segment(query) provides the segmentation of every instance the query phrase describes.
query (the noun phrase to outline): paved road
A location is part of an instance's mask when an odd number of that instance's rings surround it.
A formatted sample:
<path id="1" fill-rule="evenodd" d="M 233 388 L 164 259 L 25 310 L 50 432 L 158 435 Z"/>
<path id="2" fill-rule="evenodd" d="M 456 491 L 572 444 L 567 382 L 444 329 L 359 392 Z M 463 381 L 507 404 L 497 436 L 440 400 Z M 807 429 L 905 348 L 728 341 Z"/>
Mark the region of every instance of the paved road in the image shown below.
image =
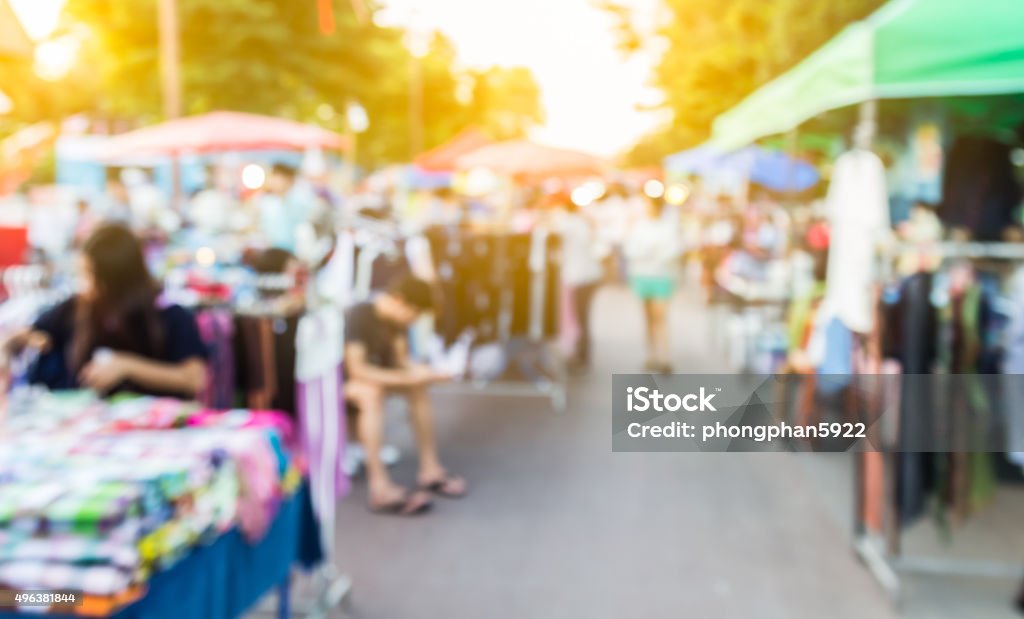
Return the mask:
<path id="1" fill-rule="evenodd" d="M 469 498 L 441 503 L 429 517 L 413 520 L 373 516 L 365 510 L 365 483 L 357 482 L 353 495 L 342 504 L 337 546 L 341 565 L 354 579 L 353 616 L 373 619 L 476 618 L 508 619 L 654 617 L 860 618 L 893 616 L 885 598 L 848 549 L 846 533 L 829 512 L 806 465 L 791 454 L 613 454 L 610 450 L 609 380 L 611 372 L 636 370 L 642 363 L 640 311 L 625 289 L 605 288 L 596 301 L 597 363 L 591 376 L 573 383 L 568 412 L 556 416 L 542 399 L 439 396 L 436 401 L 447 465 L 468 477 L 474 487 Z M 709 324 L 700 308 L 678 299 L 672 312 L 679 371 L 710 372 L 724 369 L 710 339 Z M 397 410 L 390 439 L 406 449 L 411 443 Z M 413 480 L 412 458 L 406 458 L 394 471 L 403 482 Z"/>

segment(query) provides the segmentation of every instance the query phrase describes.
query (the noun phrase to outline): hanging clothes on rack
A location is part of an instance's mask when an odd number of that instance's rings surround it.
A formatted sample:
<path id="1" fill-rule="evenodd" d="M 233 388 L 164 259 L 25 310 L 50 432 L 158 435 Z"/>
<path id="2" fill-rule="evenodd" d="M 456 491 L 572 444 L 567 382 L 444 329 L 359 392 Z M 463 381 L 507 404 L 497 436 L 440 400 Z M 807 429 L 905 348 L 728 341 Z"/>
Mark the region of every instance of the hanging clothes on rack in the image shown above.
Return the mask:
<path id="1" fill-rule="evenodd" d="M 978 241 L 1001 241 L 1005 229 L 1015 223 L 1013 213 L 1020 203 L 1021 193 L 1011 159 L 1012 146 L 981 137 L 961 136 L 954 142 L 946 161 L 943 182 L 943 199 L 937 214 L 947 227 L 969 231 L 972 239 Z"/>
<path id="2" fill-rule="evenodd" d="M 992 305 L 970 264 L 956 264 L 949 271 L 949 302 L 940 313 L 941 328 L 939 364 L 942 372 L 959 377 L 949 383 L 936 415 L 953 439 L 950 452 L 935 455 L 935 478 L 938 483 L 936 516 L 944 530 L 966 520 L 970 512 L 982 507 L 991 500 L 995 490 L 995 478 L 992 458 L 985 447 L 992 428 L 992 397 L 979 377 L 982 360 L 986 357 L 984 330 L 991 322 Z"/>
<path id="3" fill-rule="evenodd" d="M 1024 375 L 1024 346 L 1024 267 L 1018 267 L 1009 279 L 1008 291 L 1011 302 L 1009 305 L 1010 311 L 1003 341 L 1005 353 L 1002 366 L 1003 380 L 1003 389 L 1006 399 L 1004 423 L 1008 433 L 1007 450 L 1016 455 L 1020 463 L 1024 467 Z"/>
<path id="4" fill-rule="evenodd" d="M 908 375 L 931 374 L 937 353 L 936 346 L 938 336 L 937 315 L 931 299 L 933 276 L 930 272 L 913 274 L 900 285 L 898 298 L 892 311 L 885 312 L 894 322 L 887 325 L 883 337 L 889 342 L 884 346 L 902 366 L 903 373 Z M 927 498 L 934 485 L 930 454 L 904 453 L 898 457 L 898 470 L 895 497 L 902 524 L 909 523 L 921 516 L 926 508 Z M 899 432 L 901 436 L 933 436 L 932 418 L 917 414 L 931 408 L 932 395 L 922 380 L 907 380 L 901 390 Z"/>
<path id="5" fill-rule="evenodd" d="M 226 410 L 235 407 L 235 366 L 234 343 L 234 319 L 230 309 L 226 307 L 201 308 L 195 314 L 200 336 L 208 351 L 207 364 L 207 383 L 198 398 L 201 403 L 212 409 Z"/>
<path id="6" fill-rule="evenodd" d="M 347 443 L 345 405 L 342 380 L 343 320 L 339 311 L 328 306 L 304 315 L 299 321 L 296 334 L 296 355 L 295 376 L 297 383 L 297 408 L 302 440 L 311 475 L 311 489 L 314 508 L 325 530 L 333 532 L 336 518 L 335 503 L 349 492 L 349 480 L 344 470 L 345 450 Z M 325 550 L 331 553 L 333 534 L 325 542 Z"/>
<path id="7" fill-rule="evenodd" d="M 237 366 L 238 384 L 248 408 L 280 410 L 296 416 L 295 346 L 299 315 L 284 316 L 280 315 L 241 314 L 235 317 L 235 358 L 240 361 Z"/>
<path id="8" fill-rule="evenodd" d="M 317 274 L 315 281 L 315 289 L 318 297 L 339 307 L 346 307 L 354 302 L 355 273 L 356 265 L 356 249 L 354 236 L 351 231 L 343 230 L 337 236 L 333 252 L 327 263 Z"/>
<path id="9" fill-rule="evenodd" d="M 435 328 L 446 344 L 450 345 L 456 341 L 465 322 L 462 317 L 463 307 L 458 303 L 460 286 L 463 282 L 457 269 L 457 258 L 461 253 L 461 236 L 454 234 L 454 229 L 438 227 L 433 227 L 424 232 L 436 268 L 437 278 L 436 284 L 444 310 L 435 319 Z"/>
<path id="10" fill-rule="evenodd" d="M 845 153 L 836 161 L 826 201 L 831 233 L 831 243 L 829 251 L 826 298 L 845 326 L 855 333 L 867 333 L 871 331 L 874 317 L 875 245 L 889 233 L 890 220 L 885 171 L 882 161 L 872 151 L 857 149 Z"/>

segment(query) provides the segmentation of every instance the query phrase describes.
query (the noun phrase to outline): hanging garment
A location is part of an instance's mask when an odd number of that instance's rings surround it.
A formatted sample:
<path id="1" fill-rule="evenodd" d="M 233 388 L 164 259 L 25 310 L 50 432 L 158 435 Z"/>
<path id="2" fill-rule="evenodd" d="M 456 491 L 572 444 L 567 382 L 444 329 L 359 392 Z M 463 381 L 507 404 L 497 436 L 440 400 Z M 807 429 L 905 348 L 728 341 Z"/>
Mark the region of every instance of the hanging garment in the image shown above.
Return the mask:
<path id="1" fill-rule="evenodd" d="M 348 493 L 350 486 L 344 467 L 346 444 L 346 411 L 342 381 L 344 325 L 341 313 L 330 306 L 303 316 L 298 323 L 295 344 L 296 353 L 295 376 L 298 383 L 298 417 L 303 446 L 309 465 L 313 504 L 320 521 L 333 530 L 336 501 Z"/>
<path id="2" fill-rule="evenodd" d="M 828 396 L 837 394 L 849 384 L 852 376 L 854 357 L 854 335 L 838 317 L 832 317 L 828 322 L 824 330 L 824 356 L 821 364 L 818 368 L 818 393 Z"/>
<path id="3" fill-rule="evenodd" d="M 953 384 L 953 391 L 948 399 L 951 407 L 947 423 L 957 451 L 946 455 L 944 459 L 948 472 L 945 481 L 945 501 L 951 510 L 951 524 L 961 524 L 970 513 L 989 503 L 994 495 L 996 485 L 994 461 L 986 449 L 988 439 L 997 429 L 992 409 L 991 395 L 979 373 L 979 367 L 985 355 L 983 334 L 991 312 L 991 305 L 980 283 L 974 283 L 954 297 L 952 305 L 953 352 L 951 358 L 952 373 L 962 375 Z"/>
<path id="4" fill-rule="evenodd" d="M 1009 451 L 1019 454 L 1024 454 L 1024 266 L 1011 275 L 1009 283 L 1009 293 L 1012 301 L 1009 319 L 1004 335 L 1004 343 L 1005 355 L 1003 360 L 1002 369 L 1004 375 L 1002 379 L 1006 401 L 1003 407 L 1005 414 L 1004 422 L 1008 435 L 1007 447 Z M 1024 465 L 1024 455 L 1019 455 L 1020 462 Z"/>
<path id="5" fill-rule="evenodd" d="M 598 251 L 596 233 L 587 217 L 580 213 L 566 213 L 562 217 L 558 227 L 563 240 L 562 262 L 563 266 L 563 280 L 565 284 L 574 287 L 597 283 L 603 277 L 602 257 Z"/>
<path id="6" fill-rule="evenodd" d="M 829 253 L 826 298 L 836 310 L 838 316 L 849 329 L 857 333 L 871 332 L 874 320 L 874 312 L 872 291 L 875 280 L 875 243 L 889 231 L 890 219 L 884 166 L 878 156 L 868 150 L 853 150 L 841 155 L 835 164 L 826 202 L 831 233 L 831 245 Z"/>
<path id="7" fill-rule="evenodd" d="M 562 238 L 558 235 L 549 235 L 546 241 L 546 255 L 545 274 L 542 310 L 542 335 L 544 339 L 552 339 L 560 333 L 559 294 L 562 282 L 562 269 L 561 256 Z"/>
<path id="8" fill-rule="evenodd" d="M 411 237 L 405 242 L 405 256 L 411 273 L 418 278 L 430 282 L 435 282 L 437 279 L 437 274 L 431 254 L 431 246 L 428 240 L 422 234 Z"/>
<path id="9" fill-rule="evenodd" d="M 276 397 L 272 399 L 270 408 L 288 413 L 294 417 L 297 409 L 295 370 L 296 364 L 296 335 L 300 316 L 276 317 L 270 319 L 273 339 L 273 356 L 275 363 L 275 371 L 277 380 L 276 391 Z"/>
<path id="10" fill-rule="evenodd" d="M 196 318 L 201 338 L 208 349 L 207 370 L 207 383 L 197 399 L 209 408 L 224 410 L 233 408 L 235 404 L 235 361 L 233 345 L 234 339 L 234 322 L 230 310 L 222 308 L 220 309 L 204 309 L 197 313 Z"/>
<path id="11" fill-rule="evenodd" d="M 411 273 L 404 251 L 404 247 L 400 247 L 395 251 L 385 251 L 376 256 L 371 265 L 370 284 L 371 293 L 385 291 L 395 282 Z"/>
<path id="12" fill-rule="evenodd" d="M 272 339 L 268 320 L 258 316 L 235 316 L 235 357 L 238 362 L 236 369 L 236 379 L 246 405 L 251 408 L 265 410 L 270 408 L 270 403 L 276 394 L 276 379 L 273 360 Z"/>
<path id="13" fill-rule="evenodd" d="M 918 273 L 906 279 L 901 285 L 898 306 L 898 322 L 893 331 L 898 339 L 900 354 L 899 360 L 906 375 L 929 374 L 936 359 L 938 330 L 936 311 L 931 302 L 931 297 L 934 278 L 930 273 Z M 931 453 L 904 453 L 899 455 L 895 496 L 902 524 L 906 524 L 914 521 L 924 513 L 928 496 L 934 485 Z M 923 380 L 906 379 L 901 387 L 899 436 L 925 437 L 933 434 L 934 411 L 932 394 Z"/>
<path id="14" fill-rule="evenodd" d="M 574 289 L 566 284 L 560 291 L 561 301 L 560 318 L 562 327 L 558 342 L 559 348 L 565 357 L 571 357 L 576 351 L 582 329 L 574 300 Z"/>
<path id="15" fill-rule="evenodd" d="M 546 289 L 548 238 L 548 231 L 542 227 L 537 226 L 532 233 L 529 263 L 530 275 L 529 298 L 529 337 L 534 340 L 542 340 L 544 333 L 544 306 Z"/>
<path id="16" fill-rule="evenodd" d="M 1014 222 L 1013 214 L 1020 202 L 1021 194 L 1011 159 L 1011 146 L 983 138 L 965 136 L 957 139 L 950 150 L 945 167 L 943 183 L 943 200 L 938 210 L 939 217 L 947 227 L 967 229 L 971 234 L 972 240 L 981 241 L 1001 241 L 1003 231 Z"/>
<path id="17" fill-rule="evenodd" d="M 363 301 L 369 298 L 372 288 L 373 264 L 382 251 L 380 245 L 370 240 L 356 238 L 355 264 L 353 290 L 353 296 L 352 301 L 357 302 Z"/>
<path id="18" fill-rule="evenodd" d="M 447 345 L 456 340 L 459 334 L 459 315 L 460 309 L 456 301 L 458 281 L 453 257 L 459 252 L 446 228 L 434 227 L 427 230 L 424 235 L 429 245 L 432 261 L 436 265 L 437 283 L 440 299 L 441 310 L 436 317 L 435 326 L 437 333 L 443 337 Z"/>
<path id="19" fill-rule="evenodd" d="M 504 285 L 497 273 L 502 259 L 499 253 L 499 243 L 494 235 L 473 235 L 465 237 L 462 244 L 463 254 L 459 260 L 459 271 L 466 279 L 459 285 L 461 304 L 459 309 L 462 314 L 460 338 L 467 328 L 474 333 L 478 340 L 490 340 L 498 337 L 499 323 L 501 311 L 501 296 Z"/>
<path id="20" fill-rule="evenodd" d="M 508 317 L 508 337 L 526 337 L 530 335 L 531 318 L 536 311 L 531 303 L 533 286 L 532 267 L 543 268 L 542 246 L 534 241 L 528 233 L 508 234 L 504 239 L 505 246 L 504 267 L 501 269 L 505 275 L 506 287 L 503 293 L 511 298 L 507 301 Z M 538 238 L 542 234 L 538 232 Z"/>
<path id="21" fill-rule="evenodd" d="M 235 355 L 239 362 L 236 368 L 238 385 L 244 396 L 248 408 L 265 410 L 278 410 L 294 416 L 296 412 L 295 366 L 296 360 L 295 344 L 297 327 L 300 317 L 242 315 L 236 317 L 235 330 Z"/>
<path id="22" fill-rule="evenodd" d="M 315 283 L 318 296 L 339 307 L 345 307 L 354 302 L 355 272 L 355 242 L 353 236 L 350 232 L 344 231 L 338 235 L 333 253 L 329 261 L 318 274 Z"/>

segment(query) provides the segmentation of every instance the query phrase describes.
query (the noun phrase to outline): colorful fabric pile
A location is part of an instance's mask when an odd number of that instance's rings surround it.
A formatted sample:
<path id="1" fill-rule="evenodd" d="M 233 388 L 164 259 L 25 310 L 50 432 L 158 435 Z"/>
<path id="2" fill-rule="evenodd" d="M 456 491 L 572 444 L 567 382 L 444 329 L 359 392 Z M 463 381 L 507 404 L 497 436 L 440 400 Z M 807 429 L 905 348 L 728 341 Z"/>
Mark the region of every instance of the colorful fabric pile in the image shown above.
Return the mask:
<path id="1" fill-rule="evenodd" d="M 242 410 L 215 412 L 177 401 L 146 398 L 101 402 L 79 394 L 43 396 L 7 424 L 7 435 L 0 439 L 0 589 L 74 591 L 104 603 L 79 607 L 109 609 L 132 601 L 142 595 L 152 572 L 172 566 L 198 544 L 209 543 L 235 526 L 252 542 L 262 538 L 283 499 L 301 484 L 300 458 L 294 456 L 291 420 L 276 413 Z"/>

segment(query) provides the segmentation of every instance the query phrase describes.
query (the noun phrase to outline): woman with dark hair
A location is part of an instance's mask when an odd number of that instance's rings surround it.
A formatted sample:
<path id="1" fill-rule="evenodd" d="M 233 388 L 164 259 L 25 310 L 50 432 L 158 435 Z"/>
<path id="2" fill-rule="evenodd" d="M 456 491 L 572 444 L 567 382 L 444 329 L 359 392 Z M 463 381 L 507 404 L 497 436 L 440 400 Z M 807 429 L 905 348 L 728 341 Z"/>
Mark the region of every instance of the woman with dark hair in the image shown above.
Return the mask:
<path id="1" fill-rule="evenodd" d="M 91 388 L 103 395 L 124 392 L 192 399 L 202 389 L 206 376 L 205 351 L 194 319 L 188 311 L 178 306 L 158 307 L 159 287 L 147 269 L 140 242 L 130 230 L 120 225 L 106 225 L 97 229 L 84 243 L 79 261 L 80 285 L 77 295 L 41 315 L 31 329 L 20 332 L 7 341 L 5 353 L 16 353 L 30 345 L 42 352 L 29 377 L 30 381 L 55 389 Z"/>

